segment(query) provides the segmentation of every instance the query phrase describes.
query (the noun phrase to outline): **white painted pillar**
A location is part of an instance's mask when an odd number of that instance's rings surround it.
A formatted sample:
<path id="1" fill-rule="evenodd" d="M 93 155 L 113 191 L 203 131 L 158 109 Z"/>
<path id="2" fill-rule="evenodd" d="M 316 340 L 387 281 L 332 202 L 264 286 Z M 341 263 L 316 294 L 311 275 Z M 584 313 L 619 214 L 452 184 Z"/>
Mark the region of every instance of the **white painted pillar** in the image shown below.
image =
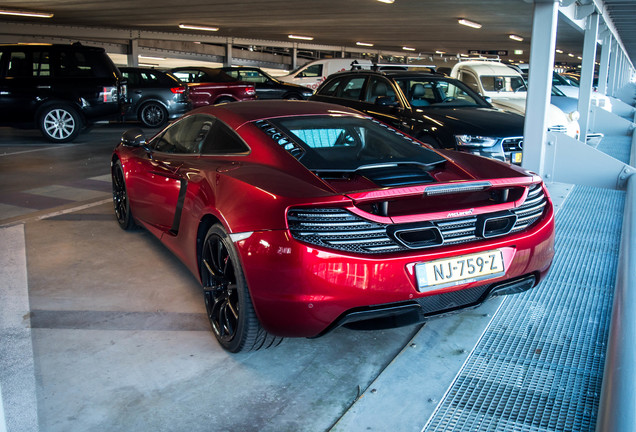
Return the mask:
<path id="1" fill-rule="evenodd" d="M 127 66 L 132 67 L 137 67 L 139 63 L 138 59 L 139 51 L 139 46 L 138 39 L 130 39 L 129 42 L 128 47 L 127 62 Z"/>
<path id="2" fill-rule="evenodd" d="M 601 56 L 599 70 L 599 75 L 597 91 L 602 94 L 607 94 L 608 90 L 608 82 L 609 66 L 610 52 L 612 47 L 613 39 L 611 33 L 606 30 L 606 34 L 603 39 L 603 43 L 601 51 Z"/>
<path id="3" fill-rule="evenodd" d="M 618 62 L 619 48 L 618 42 L 617 44 L 612 43 L 612 50 L 610 54 L 610 63 L 608 81 L 608 92 L 607 94 L 611 96 L 615 96 L 616 90 L 616 74 Z"/>
<path id="4" fill-rule="evenodd" d="M 587 134 L 590 115 L 591 105 L 592 86 L 596 56 L 596 49 L 598 33 L 599 15 L 595 12 L 587 16 L 583 49 L 581 75 L 578 105 L 578 110 L 580 114 L 579 124 L 581 129 L 579 140 L 585 143 Z"/>
<path id="5" fill-rule="evenodd" d="M 544 170 L 544 161 L 547 125 L 547 113 L 550 99 L 556 40 L 557 17 L 559 4 L 558 0 L 535 0 L 534 6 L 532 30 L 530 53 L 530 66 L 524 130 L 524 144 L 522 166 L 537 173 L 542 175 Z"/>

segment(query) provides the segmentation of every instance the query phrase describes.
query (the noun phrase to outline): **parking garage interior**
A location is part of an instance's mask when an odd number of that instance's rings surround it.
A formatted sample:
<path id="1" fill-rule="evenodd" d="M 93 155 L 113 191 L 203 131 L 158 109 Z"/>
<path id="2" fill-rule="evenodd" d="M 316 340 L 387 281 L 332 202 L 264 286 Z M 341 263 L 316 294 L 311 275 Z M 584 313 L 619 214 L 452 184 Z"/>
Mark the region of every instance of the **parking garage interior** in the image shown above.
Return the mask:
<path id="1" fill-rule="evenodd" d="M 342 328 L 316 339 L 288 338 L 275 349 L 235 354 L 224 351 L 211 333 L 199 282 L 153 235 L 141 229 L 128 233 L 118 228 L 113 211 L 110 158 L 123 132 L 139 124 L 112 122 L 95 123 L 70 143 L 48 144 L 37 129 L 0 128 L 0 431 L 166 430 L 173 431 L 630 431 L 636 425 L 633 332 L 634 289 L 634 194 L 636 107 L 636 3 L 625 0 L 512 0 L 423 2 L 414 0 L 293 2 L 248 0 L 236 2 L 155 2 L 7 1 L 0 3 L 0 43 L 75 43 L 104 48 L 117 66 L 143 66 L 161 69 L 187 65 L 259 67 L 279 77 L 313 60 L 347 58 L 415 66 L 450 67 L 466 56 L 497 56 L 506 64 L 530 64 L 524 140 L 523 167 L 544 177 L 556 210 L 556 255 L 549 275 L 534 291 L 496 298 L 478 307 L 413 326 L 386 330 L 358 331 Z M 579 71 L 581 79 L 579 102 L 581 139 L 546 131 L 548 79 L 553 69 Z M 613 101 L 611 113 L 590 103 L 595 90 Z M 51 14 L 44 18 L 3 14 L 5 10 Z M 601 141 L 586 144 L 586 132 L 601 132 Z M 457 23 L 462 19 L 479 24 L 479 29 Z M 159 129 L 144 129 L 147 137 Z"/>

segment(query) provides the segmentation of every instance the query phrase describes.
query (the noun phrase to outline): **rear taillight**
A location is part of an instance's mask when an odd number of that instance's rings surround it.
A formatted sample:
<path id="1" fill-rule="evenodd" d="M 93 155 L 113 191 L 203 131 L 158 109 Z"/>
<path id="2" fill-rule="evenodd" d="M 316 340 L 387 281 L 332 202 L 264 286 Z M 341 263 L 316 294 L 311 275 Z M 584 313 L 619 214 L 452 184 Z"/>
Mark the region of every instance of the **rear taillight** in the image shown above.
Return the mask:
<path id="1" fill-rule="evenodd" d="M 170 88 L 170 91 L 174 94 L 182 94 L 186 92 L 186 88 L 182 86 L 183 87 L 178 87 Z"/>
<path id="2" fill-rule="evenodd" d="M 248 87 L 245 89 L 245 93 L 250 96 L 256 95 L 255 94 L 255 88 L 253 87 Z"/>
<path id="3" fill-rule="evenodd" d="M 103 90 L 100 95 L 104 103 L 115 102 L 119 101 L 118 100 L 118 91 L 117 87 L 103 87 Z"/>

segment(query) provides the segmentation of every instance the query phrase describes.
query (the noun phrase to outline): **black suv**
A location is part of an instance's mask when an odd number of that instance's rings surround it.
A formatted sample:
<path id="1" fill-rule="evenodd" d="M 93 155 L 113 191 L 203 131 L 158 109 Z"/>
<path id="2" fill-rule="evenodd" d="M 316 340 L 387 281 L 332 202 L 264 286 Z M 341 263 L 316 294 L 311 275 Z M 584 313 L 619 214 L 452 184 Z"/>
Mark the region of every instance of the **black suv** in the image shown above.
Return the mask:
<path id="1" fill-rule="evenodd" d="M 122 81 L 120 73 L 102 48 L 88 47 L 78 43 L 71 45 L 53 45 L 47 44 L 25 45 L 0 45 L 0 124 L 17 127 L 40 128 L 45 137 L 54 142 L 69 142 L 76 138 L 83 126 L 95 120 L 118 119 L 124 111 L 126 99 L 126 86 Z"/>
<path id="2" fill-rule="evenodd" d="M 310 100 L 335 103 L 356 109 L 376 118 L 434 147 L 460 150 L 517 164 L 521 164 L 524 116 L 495 109 L 479 95 L 459 81 L 439 74 L 422 72 L 357 70 L 333 74 L 318 88 Z"/>
<path id="3" fill-rule="evenodd" d="M 253 67 L 232 66 L 219 68 L 229 75 L 241 81 L 249 82 L 254 85 L 257 97 L 262 100 L 268 99 L 306 100 L 314 93 L 311 89 L 297 84 L 283 82 L 267 74 L 259 68 Z"/>

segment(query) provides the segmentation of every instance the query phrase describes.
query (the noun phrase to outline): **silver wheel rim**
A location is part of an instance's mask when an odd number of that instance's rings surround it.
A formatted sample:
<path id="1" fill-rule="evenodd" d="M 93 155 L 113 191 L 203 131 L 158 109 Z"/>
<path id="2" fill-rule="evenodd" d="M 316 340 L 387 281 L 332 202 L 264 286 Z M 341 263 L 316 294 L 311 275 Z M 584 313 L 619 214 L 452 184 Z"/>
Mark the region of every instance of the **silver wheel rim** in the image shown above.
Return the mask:
<path id="1" fill-rule="evenodd" d="M 44 119 L 44 128 L 47 134 L 53 138 L 58 139 L 65 139 L 72 135 L 76 127 L 75 120 L 69 111 L 62 109 L 54 109 L 47 113 Z"/>

